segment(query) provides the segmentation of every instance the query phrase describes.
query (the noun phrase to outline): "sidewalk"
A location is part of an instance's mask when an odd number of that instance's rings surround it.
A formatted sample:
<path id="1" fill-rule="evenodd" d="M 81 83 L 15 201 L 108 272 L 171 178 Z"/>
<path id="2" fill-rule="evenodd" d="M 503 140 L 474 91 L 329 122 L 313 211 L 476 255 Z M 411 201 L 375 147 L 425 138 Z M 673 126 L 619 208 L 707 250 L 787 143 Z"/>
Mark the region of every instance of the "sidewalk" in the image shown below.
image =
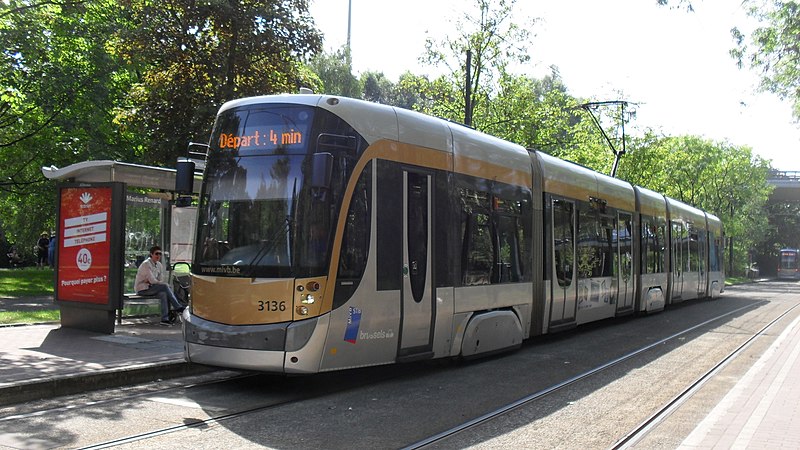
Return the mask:
<path id="1" fill-rule="evenodd" d="M 737 383 L 684 441 L 679 448 L 684 449 L 761 449 L 800 448 L 800 317 L 791 323 Z"/>
<path id="2" fill-rule="evenodd" d="M 41 296 L 17 298 L 0 298 L 0 312 L 7 311 L 29 311 L 52 310 L 58 309 L 58 307 L 55 303 L 52 294 L 48 296 Z"/>
<path id="3" fill-rule="evenodd" d="M 208 372 L 208 367 L 187 364 L 183 358 L 183 343 L 180 325 L 165 327 L 158 324 L 159 318 L 155 316 L 146 318 L 124 319 L 122 324 L 116 326 L 115 334 L 111 335 L 61 327 L 59 323 L 15 326 L 0 326 L 0 405 L 71 394 L 99 388 L 119 386 L 165 378 Z M 51 297 L 24 299 L 0 299 L 0 310 L 19 309 L 55 309 Z"/>

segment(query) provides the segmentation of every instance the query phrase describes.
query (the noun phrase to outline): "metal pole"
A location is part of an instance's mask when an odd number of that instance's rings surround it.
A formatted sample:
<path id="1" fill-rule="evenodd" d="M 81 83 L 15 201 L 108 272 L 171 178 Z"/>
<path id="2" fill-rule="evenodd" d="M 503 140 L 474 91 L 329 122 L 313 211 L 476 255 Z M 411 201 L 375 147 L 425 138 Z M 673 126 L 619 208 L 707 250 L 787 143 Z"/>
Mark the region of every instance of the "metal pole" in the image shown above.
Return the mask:
<path id="1" fill-rule="evenodd" d="M 472 57 L 471 50 L 467 50 L 466 61 L 466 69 L 465 92 L 465 106 L 464 123 L 468 126 L 472 127 L 472 102 L 471 95 L 472 91 L 471 86 L 471 61 Z"/>
<path id="2" fill-rule="evenodd" d="M 615 160 L 612 168 L 611 177 L 616 177 L 617 170 L 620 162 L 621 156 L 626 153 L 625 134 L 625 116 L 624 118 L 625 110 L 625 101 L 620 104 L 621 108 L 621 114 L 620 119 L 621 121 L 622 147 L 621 151 L 614 151 L 615 156 Z"/>
<path id="3" fill-rule="evenodd" d="M 348 54 L 350 52 L 351 48 L 351 26 L 352 20 L 351 22 L 352 14 L 352 0 L 348 0 L 348 17 L 347 40 L 347 44 L 346 42 Z"/>

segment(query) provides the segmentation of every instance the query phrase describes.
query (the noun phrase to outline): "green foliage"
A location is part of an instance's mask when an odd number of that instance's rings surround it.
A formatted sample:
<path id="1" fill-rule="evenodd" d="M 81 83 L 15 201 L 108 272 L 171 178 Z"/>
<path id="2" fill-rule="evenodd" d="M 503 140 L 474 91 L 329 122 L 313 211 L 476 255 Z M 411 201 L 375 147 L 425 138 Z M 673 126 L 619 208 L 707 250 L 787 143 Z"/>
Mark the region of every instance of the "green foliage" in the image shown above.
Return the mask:
<path id="1" fill-rule="evenodd" d="M 297 91 L 300 86 L 316 87 L 317 81 L 301 63 L 303 58 L 319 51 L 321 47 L 321 36 L 309 14 L 307 0 L 212 0 L 201 2 L 190 0 L 175 0 L 166 4 L 145 0 L 126 0 L 121 2 L 124 20 L 128 25 L 117 35 L 116 52 L 140 74 L 128 100 L 130 107 L 121 110 L 118 116 L 125 129 L 135 129 L 149 137 L 146 152 L 140 156 L 148 163 L 172 164 L 176 157 L 183 154 L 188 142 L 207 139 L 216 111 L 223 102 L 245 96 Z"/>
<path id="2" fill-rule="evenodd" d="M 360 98 L 362 89 L 360 81 L 352 74 L 352 61 L 349 48 L 344 47 L 331 54 L 322 53 L 312 58 L 309 64 L 310 69 L 316 73 L 321 81 L 322 87 L 321 91 L 330 95 L 340 95 L 355 98 Z"/>
<path id="3" fill-rule="evenodd" d="M 475 11 L 465 13 L 456 23 L 457 37 L 446 37 L 440 41 L 430 38 L 426 42 L 426 53 L 420 60 L 431 65 L 446 68 L 449 73 L 437 82 L 447 82 L 453 86 L 463 86 L 466 78 L 466 53 L 471 50 L 472 56 L 469 84 L 472 94 L 472 101 L 469 113 L 475 120 L 470 125 L 481 130 L 485 128 L 480 121 L 491 108 L 490 99 L 496 96 L 501 87 L 502 80 L 509 74 L 508 67 L 511 63 L 525 63 L 531 58 L 526 45 L 530 37 L 533 24 L 532 20 L 522 26 L 510 21 L 517 0 L 474 0 Z M 465 94 L 463 88 L 457 88 L 461 95 L 453 96 L 455 103 L 451 106 L 452 112 L 445 117 L 455 120 L 463 120 L 465 113 Z M 460 110 L 461 115 L 451 115 Z"/>
<path id="4" fill-rule="evenodd" d="M 51 322 L 56 322 L 60 321 L 60 310 L 56 309 L 46 309 L 48 310 L 25 311 L 6 311 L 0 312 L 0 325 L 17 324 L 31 324 Z"/>
<path id="5" fill-rule="evenodd" d="M 4 212 L 0 220 L 0 239 L 15 244 L 26 257 L 39 233 L 55 228 L 55 185 L 42 177 L 41 166 L 63 166 L 88 160 L 112 159 L 173 167 L 176 156 L 183 155 L 188 142 L 207 139 L 216 111 L 222 102 L 242 96 L 295 91 L 301 86 L 319 88 L 320 80 L 302 61 L 321 47 L 321 37 L 309 16 L 307 0 L 211 0 L 200 2 L 185 0 L 157 3 L 150 0 L 83 0 L 75 2 L 40 2 L 23 0 L 0 3 L 0 139 L 0 207 Z"/>
<path id="6" fill-rule="evenodd" d="M 0 146 L 0 207 L 4 212 L 0 226 L 5 230 L 7 240 L 16 244 L 24 255 L 30 255 L 32 246 L 41 231 L 51 231 L 54 225 L 55 185 L 46 181 L 39 170 L 43 166 L 61 166 L 90 159 L 131 159 L 133 149 L 142 143 L 140 138 L 119 129 L 114 122 L 114 106 L 130 87 L 130 75 L 108 48 L 105 41 L 117 28 L 115 3 L 109 0 L 96 0 L 91 2 L 49 3 L 37 4 L 31 1 L 22 1 L 0 6 L 0 59 Z"/>
<path id="7" fill-rule="evenodd" d="M 781 98 L 790 100 L 793 104 L 795 118 L 800 120 L 800 48 L 797 43 L 800 38 L 800 4 L 795 1 L 769 0 L 749 0 L 744 3 L 748 8 L 748 14 L 760 21 L 760 26 L 754 30 L 749 38 L 737 28 L 730 30 L 737 46 L 730 51 L 740 67 L 747 65 L 761 72 L 761 89 L 775 93 Z"/>
<path id="8" fill-rule="evenodd" d="M 696 136 L 659 137 L 649 132 L 644 138 L 633 141 L 620 167 L 619 177 L 669 196 L 714 214 L 723 221 L 726 236 L 734 238 L 734 268 L 744 267 L 750 251 L 761 243 L 768 225 L 764 209 L 771 190 L 765 181 L 770 168 L 768 162 L 753 154 L 750 148 L 710 141 Z"/>
<path id="9" fill-rule="evenodd" d="M 0 269 L 0 297 L 5 298 L 17 298 L 29 296 L 40 296 L 53 295 L 54 289 L 54 273 L 52 269 L 23 268 L 25 269 Z"/>

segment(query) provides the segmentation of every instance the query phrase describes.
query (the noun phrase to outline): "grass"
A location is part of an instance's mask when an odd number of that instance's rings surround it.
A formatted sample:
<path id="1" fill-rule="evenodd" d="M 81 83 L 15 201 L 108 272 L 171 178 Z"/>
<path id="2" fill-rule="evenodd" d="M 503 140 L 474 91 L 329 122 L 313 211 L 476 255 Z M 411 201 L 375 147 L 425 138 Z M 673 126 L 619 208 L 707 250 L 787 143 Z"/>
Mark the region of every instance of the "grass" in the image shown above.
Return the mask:
<path id="1" fill-rule="evenodd" d="M 60 322 L 60 310 L 56 309 L 50 310 L 26 311 L 6 311 L 0 312 L 0 325 L 19 324 L 28 324 L 50 322 Z M 123 310 L 123 317 L 151 316 L 160 315 L 160 305 L 150 305 L 134 304 L 132 305 L 126 305 Z"/>
<path id="2" fill-rule="evenodd" d="M 0 298 L 15 298 L 49 296 L 54 295 L 54 271 L 49 268 L 39 270 L 33 267 L 18 269 L 0 269 Z M 29 311 L 0 311 L 0 325 L 17 324 L 25 324 L 60 321 L 60 311 L 55 305 L 52 309 Z M 123 313 L 124 317 L 156 315 L 161 314 L 159 305 L 137 304 L 130 304 L 124 306 Z M 126 269 L 125 274 L 130 280 L 130 288 L 126 291 L 132 291 L 133 279 L 135 275 L 136 269 Z"/>
<path id="3" fill-rule="evenodd" d="M 0 325 L 17 324 L 26 324 L 48 322 L 56 322 L 60 321 L 60 310 L 54 310 L 26 311 L 18 311 L 0 312 Z"/>
<path id="4" fill-rule="evenodd" d="M 51 268 L 40 269 L 33 268 L 11 269 L 0 269 L 0 297 L 12 298 L 53 295 L 54 291 L 54 273 Z"/>

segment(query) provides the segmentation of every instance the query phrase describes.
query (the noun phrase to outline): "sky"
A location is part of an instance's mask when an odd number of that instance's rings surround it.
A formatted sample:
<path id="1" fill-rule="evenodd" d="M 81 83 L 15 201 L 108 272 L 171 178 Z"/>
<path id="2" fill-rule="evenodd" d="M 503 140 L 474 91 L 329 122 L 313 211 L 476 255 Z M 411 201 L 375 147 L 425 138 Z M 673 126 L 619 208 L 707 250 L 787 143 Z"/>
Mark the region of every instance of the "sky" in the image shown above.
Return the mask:
<path id="1" fill-rule="evenodd" d="M 755 22 L 746 16 L 738 0 L 692 0 L 694 12 L 656 5 L 656 0 L 518 0 L 512 20 L 519 25 L 535 18 L 528 47 L 532 61 L 513 70 L 516 74 L 540 77 L 549 74 L 551 65 L 556 66 L 570 94 L 595 101 L 625 100 L 636 104 L 636 117 L 627 131 L 651 128 L 669 135 L 697 135 L 715 141 L 751 147 L 757 155 L 770 160 L 776 169 L 800 171 L 800 127 L 793 121 L 790 102 L 779 100 L 774 94 L 758 93 L 758 74 L 750 69 L 739 70 L 728 52 L 735 45 L 729 30 L 735 26 L 745 31 L 753 28 Z M 324 49 L 329 52 L 345 46 L 347 37 L 348 1 L 352 2 L 351 46 L 354 72 L 381 71 L 394 82 L 407 70 L 415 74 L 439 75 L 419 62 L 428 37 L 438 40 L 455 35 L 454 22 L 476 3 L 472 0 L 312 0 L 310 11 L 324 38 Z"/>

